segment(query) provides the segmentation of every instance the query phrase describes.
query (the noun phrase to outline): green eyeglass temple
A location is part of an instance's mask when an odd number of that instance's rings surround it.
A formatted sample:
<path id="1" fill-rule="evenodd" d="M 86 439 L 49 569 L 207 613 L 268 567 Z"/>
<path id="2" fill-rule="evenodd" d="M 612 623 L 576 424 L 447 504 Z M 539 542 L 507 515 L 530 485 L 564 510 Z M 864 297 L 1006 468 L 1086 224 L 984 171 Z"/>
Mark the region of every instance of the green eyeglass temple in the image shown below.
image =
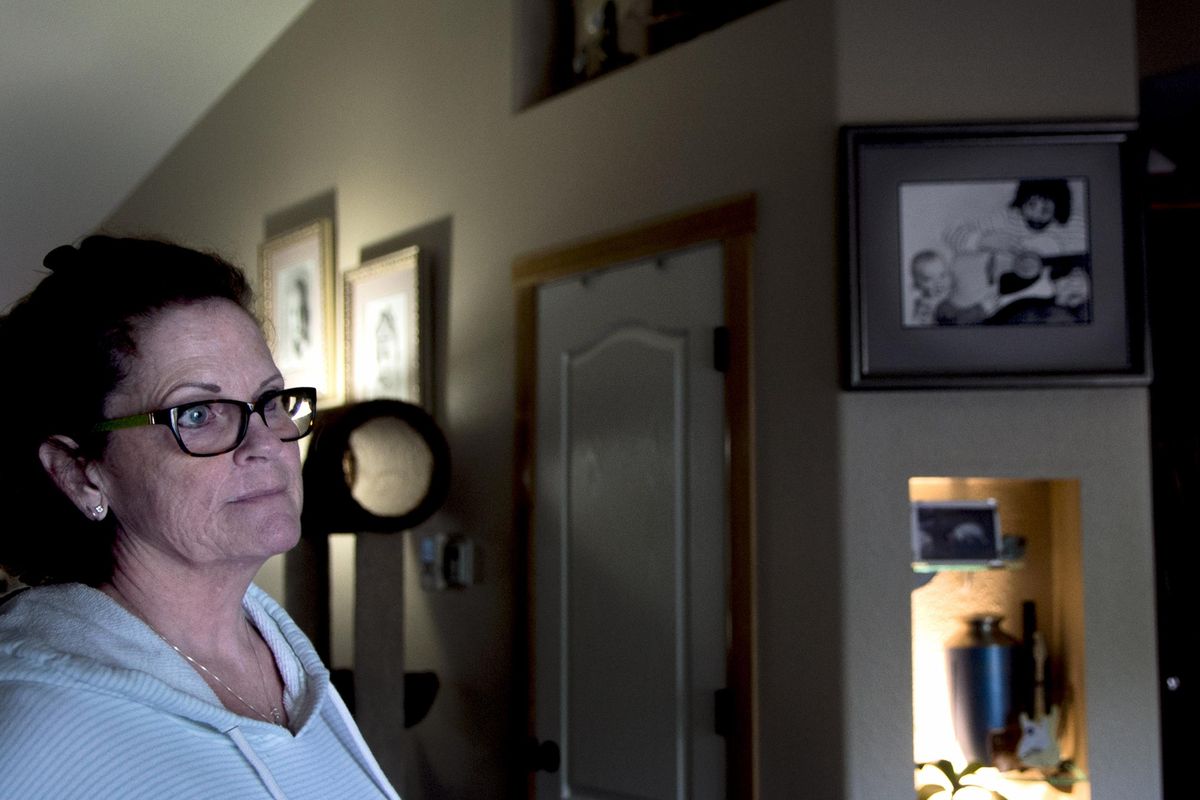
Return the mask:
<path id="1" fill-rule="evenodd" d="M 266 415 L 267 404 L 277 400 L 282 400 L 290 422 L 294 425 L 295 435 L 279 436 L 281 441 L 295 441 L 306 436 L 311 432 L 316 412 L 316 390 L 312 387 L 298 387 L 266 392 L 254 402 L 218 398 L 191 402 L 160 410 L 144 412 L 96 423 L 91 432 L 106 432 L 158 424 L 168 426 L 182 451 L 190 456 L 203 457 L 219 455 L 236 449 L 245 440 L 252 414 L 258 414 L 270 429 L 271 424 Z M 218 403 L 240 409 L 240 420 L 233 439 L 211 449 L 198 451 L 189 447 L 180 428 L 178 421 L 181 414 L 191 409 Z"/>

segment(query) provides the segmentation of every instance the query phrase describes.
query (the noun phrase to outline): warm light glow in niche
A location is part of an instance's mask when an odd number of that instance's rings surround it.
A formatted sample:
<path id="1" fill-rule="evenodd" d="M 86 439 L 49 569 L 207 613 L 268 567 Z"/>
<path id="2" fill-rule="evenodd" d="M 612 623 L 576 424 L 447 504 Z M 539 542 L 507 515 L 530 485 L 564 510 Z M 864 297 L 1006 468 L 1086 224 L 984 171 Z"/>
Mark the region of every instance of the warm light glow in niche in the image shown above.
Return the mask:
<path id="1" fill-rule="evenodd" d="M 1001 629 L 1020 641 L 1022 637 L 1022 602 L 1030 599 L 1036 604 L 1038 628 L 1046 638 L 1053 664 L 1053 682 L 1068 697 L 1067 729 L 1060 742 L 1063 754 L 1086 771 L 1086 720 L 1083 686 L 1083 643 L 1079 492 L 1078 481 L 954 477 L 918 477 L 909 479 L 909 500 L 997 500 L 1001 533 L 1025 538 L 1025 558 L 1005 568 L 973 571 L 950 570 L 927 574 L 914 574 L 912 598 L 913 750 L 916 763 L 949 759 L 958 771 L 967 763 L 954 734 L 947 678 L 945 642 L 963 630 L 965 617 L 985 613 L 1002 615 Z M 1061 797 L 1062 793 L 1042 781 L 1014 781 L 989 768 L 966 780 L 1000 792 L 1008 800 L 1036 800 Z M 1086 800 L 1091 796 L 1087 784 L 1074 786 L 1072 800 Z M 937 771 L 926 769 L 919 775 L 918 784 L 936 783 Z"/>

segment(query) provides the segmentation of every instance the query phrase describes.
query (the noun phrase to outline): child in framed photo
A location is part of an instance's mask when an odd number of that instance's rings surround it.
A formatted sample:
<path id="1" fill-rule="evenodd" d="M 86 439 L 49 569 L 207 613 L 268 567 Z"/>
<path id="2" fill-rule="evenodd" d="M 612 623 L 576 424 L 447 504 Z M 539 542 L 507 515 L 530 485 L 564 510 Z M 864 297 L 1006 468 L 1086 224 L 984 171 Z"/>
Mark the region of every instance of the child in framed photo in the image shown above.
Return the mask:
<path id="1" fill-rule="evenodd" d="M 321 397 L 329 397 L 333 389 L 333 272 L 331 246 L 331 224 L 329 220 L 320 220 L 267 240 L 260 248 L 261 309 L 273 354 L 287 385 L 310 385 L 316 387 Z"/>
<path id="2" fill-rule="evenodd" d="M 358 359 L 355 377 L 355 396 L 413 398 L 420 392 L 416 384 L 415 365 L 412 355 L 407 326 L 401 323 L 407 316 L 407 296 L 400 294 L 369 301 L 364 304 L 363 344 L 371 350 L 371 355 Z"/>
<path id="3" fill-rule="evenodd" d="M 427 392 L 423 379 L 421 294 L 423 289 L 420 273 L 419 251 L 414 246 L 365 263 L 345 275 L 344 299 L 346 340 L 346 378 L 349 397 L 356 401 L 389 398 L 420 404 Z"/>
<path id="4" fill-rule="evenodd" d="M 1087 181 L 1057 177 L 1000 181 L 940 182 L 907 183 L 901 186 L 902 249 L 905 254 L 905 327 L 964 325 L 1087 324 L 1091 318 L 1091 263 L 1086 213 Z"/>
<path id="5" fill-rule="evenodd" d="M 290 369 L 304 366 L 310 360 L 315 341 L 312 309 L 316 301 L 313 290 L 315 264 L 303 263 L 279 271 L 278 307 L 283 311 L 277 326 L 278 359 L 282 367 Z"/>

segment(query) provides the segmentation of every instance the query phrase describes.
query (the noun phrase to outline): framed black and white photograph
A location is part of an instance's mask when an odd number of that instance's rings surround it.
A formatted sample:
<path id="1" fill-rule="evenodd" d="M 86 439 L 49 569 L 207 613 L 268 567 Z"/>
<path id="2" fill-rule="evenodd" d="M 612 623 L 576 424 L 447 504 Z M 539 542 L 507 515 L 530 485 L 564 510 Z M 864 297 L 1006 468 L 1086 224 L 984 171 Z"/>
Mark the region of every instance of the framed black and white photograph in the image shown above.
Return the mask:
<path id="1" fill-rule="evenodd" d="M 914 566 L 941 567 L 954 567 L 987 566 L 999 563 L 1001 556 L 1001 535 L 997 506 L 994 500 L 975 501 L 912 501 L 911 506 L 911 527 L 913 560 Z"/>
<path id="2" fill-rule="evenodd" d="M 261 311 L 274 357 L 287 386 L 315 386 L 320 397 L 334 396 L 336 371 L 334 285 L 332 253 L 332 222 L 322 219 L 267 240 L 260 246 L 260 295 Z"/>
<path id="3" fill-rule="evenodd" d="M 1136 384 L 1149 380 L 1137 176 L 1140 163 L 1133 122 L 931 126 L 851 126 L 842 129 L 845 377 L 848 388 Z"/>
<path id="4" fill-rule="evenodd" d="M 345 343 L 346 382 L 348 399 L 359 401 L 382 398 L 398 399 L 420 405 L 427 393 L 423 377 L 427 359 L 422 355 L 428 344 L 428 337 L 423 334 L 422 296 L 423 286 L 418 248 L 410 247 L 364 263 L 344 275 Z"/>

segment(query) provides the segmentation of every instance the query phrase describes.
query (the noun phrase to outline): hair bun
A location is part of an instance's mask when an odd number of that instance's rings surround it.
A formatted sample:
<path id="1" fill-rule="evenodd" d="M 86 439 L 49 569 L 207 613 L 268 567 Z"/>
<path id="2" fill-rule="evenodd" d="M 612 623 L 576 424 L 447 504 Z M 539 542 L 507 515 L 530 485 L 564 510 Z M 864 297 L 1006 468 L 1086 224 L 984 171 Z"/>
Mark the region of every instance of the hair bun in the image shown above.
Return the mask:
<path id="1" fill-rule="evenodd" d="M 75 246 L 67 244 L 59 246 L 50 251 L 43 259 L 43 265 L 52 271 L 56 271 L 72 264 L 77 260 L 78 255 L 78 251 Z"/>

